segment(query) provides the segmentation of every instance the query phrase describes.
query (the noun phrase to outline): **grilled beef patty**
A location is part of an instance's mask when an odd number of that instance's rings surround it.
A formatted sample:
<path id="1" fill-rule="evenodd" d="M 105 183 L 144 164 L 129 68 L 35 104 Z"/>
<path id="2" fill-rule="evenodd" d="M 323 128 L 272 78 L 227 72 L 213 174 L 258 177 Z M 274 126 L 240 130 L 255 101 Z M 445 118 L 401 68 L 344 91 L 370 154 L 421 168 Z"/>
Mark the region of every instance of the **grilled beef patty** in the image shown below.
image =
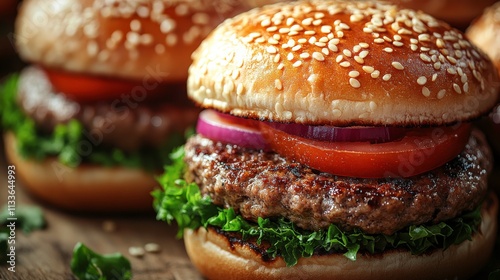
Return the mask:
<path id="1" fill-rule="evenodd" d="M 474 130 L 464 151 L 453 160 L 441 167 L 421 175 L 408 178 L 386 179 L 367 179 L 340 177 L 314 170 L 304 165 L 287 159 L 275 153 L 242 148 L 235 145 L 223 144 L 197 135 L 189 139 L 185 147 L 188 170 L 187 178 L 196 182 L 204 195 L 209 195 L 217 205 L 232 207 L 247 219 L 256 221 L 258 217 L 286 217 L 302 228 L 313 230 L 328 227 L 332 222 L 347 230 L 358 228 L 369 234 L 391 234 L 407 226 L 446 220 L 473 209 L 482 201 L 487 189 L 487 176 L 491 169 L 492 155 L 483 135 L 479 131 Z"/>
<path id="2" fill-rule="evenodd" d="M 185 98 L 185 85 L 173 85 L 168 89 L 171 93 L 159 93 L 170 96 L 172 98 L 155 102 L 135 98 L 129 93 L 124 93 L 123 98 L 93 103 L 80 103 L 67 98 L 61 94 L 56 94 L 49 81 L 43 71 L 36 67 L 28 67 L 20 75 L 18 91 L 18 100 L 22 110 L 44 131 L 49 132 L 53 130 L 56 125 L 66 123 L 72 119 L 78 120 L 84 126 L 84 135 L 90 138 L 95 145 L 103 144 L 129 151 L 133 151 L 145 146 L 156 147 L 162 145 L 175 133 L 183 135 L 186 129 L 195 123 L 200 110 L 191 105 Z"/>

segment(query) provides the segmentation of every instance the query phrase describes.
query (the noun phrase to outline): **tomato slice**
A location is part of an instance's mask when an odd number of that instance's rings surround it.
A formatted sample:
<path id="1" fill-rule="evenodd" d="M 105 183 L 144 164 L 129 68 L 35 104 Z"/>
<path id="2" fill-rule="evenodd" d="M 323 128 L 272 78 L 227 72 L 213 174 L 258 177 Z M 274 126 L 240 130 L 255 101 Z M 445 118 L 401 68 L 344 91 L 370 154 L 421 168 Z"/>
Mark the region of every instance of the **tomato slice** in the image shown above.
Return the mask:
<path id="1" fill-rule="evenodd" d="M 274 151 L 288 158 L 307 165 L 312 168 L 320 171 L 342 176 L 362 178 L 386 178 L 411 177 L 435 169 L 456 157 L 464 148 L 469 139 L 471 128 L 470 124 L 463 124 L 458 126 L 417 129 L 409 131 L 401 140 L 376 144 L 371 144 L 367 142 L 327 142 L 310 139 L 286 133 L 272 127 L 264 122 L 260 122 L 261 130 L 264 137 Z"/>
<path id="2" fill-rule="evenodd" d="M 72 73 L 50 69 L 44 69 L 55 90 L 76 101 L 81 102 L 87 102 L 119 98 L 126 94 L 131 95 L 135 87 L 140 86 L 143 88 L 141 81 L 131 81 L 123 79 L 110 78 L 91 75 Z"/>

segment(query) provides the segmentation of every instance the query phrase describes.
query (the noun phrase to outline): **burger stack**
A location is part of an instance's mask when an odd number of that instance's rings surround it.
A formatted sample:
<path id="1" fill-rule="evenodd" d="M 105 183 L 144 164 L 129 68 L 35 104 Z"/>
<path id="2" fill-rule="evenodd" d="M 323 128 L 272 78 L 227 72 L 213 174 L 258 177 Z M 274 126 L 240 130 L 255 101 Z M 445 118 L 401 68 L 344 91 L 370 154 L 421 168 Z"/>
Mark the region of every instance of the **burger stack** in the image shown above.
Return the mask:
<path id="1" fill-rule="evenodd" d="M 194 53 L 188 81 L 188 97 L 205 110 L 199 116 L 196 133 L 173 156 L 174 162 L 159 180 L 164 189 L 154 193 L 158 219 L 178 224 L 191 260 L 203 275 L 211 279 L 467 279 L 484 266 L 492 252 L 496 236 L 498 204 L 496 196 L 488 191 L 488 177 L 492 169 L 492 154 L 483 134 L 472 126 L 470 122 L 490 112 L 498 98 L 499 77 L 491 60 L 468 40 L 462 32 L 425 13 L 380 2 L 360 1 L 311 0 L 277 4 L 255 9 L 227 20 L 211 33 Z"/>

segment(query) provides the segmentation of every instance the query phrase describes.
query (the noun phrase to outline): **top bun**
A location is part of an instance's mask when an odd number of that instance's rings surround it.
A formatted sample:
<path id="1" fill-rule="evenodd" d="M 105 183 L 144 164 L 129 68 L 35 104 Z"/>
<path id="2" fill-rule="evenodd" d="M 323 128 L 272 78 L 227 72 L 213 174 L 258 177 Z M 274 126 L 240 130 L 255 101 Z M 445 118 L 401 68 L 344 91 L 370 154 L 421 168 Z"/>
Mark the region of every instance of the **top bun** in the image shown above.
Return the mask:
<path id="1" fill-rule="evenodd" d="M 277 4 L 251 10 L 221 24 L 202 44 L 193 55 L 193 63 L 189 71 L 188 88 L 189 97 L 202 106 L 244 117 L 283 122 L 339 126 L 360 125 L 390 125 L 405 126 L 444 125 L 475 118 L 489 111 L 495 103 L 497 96 L 498 76 L 491 61 L 467 40 L 461 32 L 426 14 L 388 4 L 369 2 L 314 0 Z"/>
<path id="2" fill-rule="evenodd" d="M 16 23 L 15 39 L 20 56 L 25 60 L 41 64 L 46 67 L 76 72 L 134 79 L 142 79 L 147 73 L 152 72 L 164 81 L 185 81 L 190 62 L 190 55 L 211 30 L 225 18 L 243 10 L 239 1 L 215 0 L 145 0 L 141 1 L 125 0 L 121 1 L 93 0 L 26 0 L 22 3 Z"/>
<path id="3" fill-rule="evenodd" d="M 469 28 L 466 33 L 467 37 L 475 44 L 484 51 L 493 61 L 499 71 L 500 71 L 500 2 L 499 2 L 484 11 L 484 14 L 473 23 Z"/>

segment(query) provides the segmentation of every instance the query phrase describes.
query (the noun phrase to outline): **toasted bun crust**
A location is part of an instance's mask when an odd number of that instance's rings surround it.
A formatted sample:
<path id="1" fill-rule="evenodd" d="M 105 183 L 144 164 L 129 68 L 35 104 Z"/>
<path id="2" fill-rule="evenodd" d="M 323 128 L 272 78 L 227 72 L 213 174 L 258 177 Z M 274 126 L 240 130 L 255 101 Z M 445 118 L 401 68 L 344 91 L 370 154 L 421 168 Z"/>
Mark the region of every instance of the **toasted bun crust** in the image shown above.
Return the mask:
<path id="1" fill-rule="evenodd" d="M 262 261 L 261 256 L 243 242 L 231 240 L 211 229 L 186 230 L 184 238 L 187 252 L 193 263 L 203 275 L 209 279 L 236 279 L 240 280 L 251 279 L 330 279 L 342 280 L 367 279 L 373 280 L 386 279 L 467 279 L 472 276 L 487 262 L 493 249 L 497 230 L 497 221 L 498 201 L 492 193 L 489 199 L 482 209 L 483 220 L 480 231 L 474 235 L 472 241 L 466 241 L 458 245 L 453 245 L 445 251 L 437 250 L 425 255 L 413 255 L 405 251 L 391 251 L 376 256 L 358 255 L 357 261 L 351 261 L 340 254 L 302 258 L 296 266 L 287 267 L 281 258 L 275 261 L 269 262 Z"/>
<path id="2" fill-rule="evenodd" d="M 244 13 L 221 24 L 202 44 L 193 55 L 194 61 L 190 69 L 188 83 L 188 96 L 203 107 L 212 108 L 239 116 L 275 121 L 344 126 L 353 125 L 442 125 L 478 117 L 491 109 L 497 97 L 498 77 L 490 60 L 467 40 L 461 32 L 425 14 L 387 4 L 368 2 L 344 2 L 328 0 L 312 0 L 270 5 Z"/>
<path id="3" fill-rule="evenodd" d="M 474 19 L 482 14 L 483 10 L 489 6 L 494 4 L 498 0 L 481 0 L 477 1 L 465 0 L 390 0 L 390 1 L 412 9 L 421 10 L 435 17 L 445 21 L 457 27 L 465 29 Z"/>
<path id="4" fill-rule="evenodd" d="M 490 57 L 500 72 L 500 2 L 497 2 L 496 4 L 485 10 L 483 15 L 479 18 L 467 29 L 466 33 L 467 37 Z"/>
<path id="5" fill-rule="evenodd" d="M 216 0 L 180 0 L 158 1 L 150 0 L 140 1 L 70 0 L 27 0 L 22 3 L 16 23 L 15 39 L 20 56 L 25 60 L 53 68 L 77 72 L 127 78 L 141 79 L 148 73 L 154 72 L 157 77 L 162 78 L 164 82 L 186 80 L 187 70 L 191 62 L 190 55 L 209 32 L 226 17 L 242 11 L 239 1 Z"/>
<path id="6" fill-rule="evenodd" d="M 49 158 L 41 162 L 23 159 L 17 152 L 15 136 L 10 132 L 5 134 L 5 149 L 7 158 L 16 168 L 16 175 L 31 194 L 50 204 L 67 210 L 91 212 L 124 212 L 151 211 L 153 200 L 150 193 L 157 185 L 153 175 L 140 170 L 120 168 L 105 168 L 98 166 L 82 165 L 74 170 L 60 163 L 54 158 Z"/>

